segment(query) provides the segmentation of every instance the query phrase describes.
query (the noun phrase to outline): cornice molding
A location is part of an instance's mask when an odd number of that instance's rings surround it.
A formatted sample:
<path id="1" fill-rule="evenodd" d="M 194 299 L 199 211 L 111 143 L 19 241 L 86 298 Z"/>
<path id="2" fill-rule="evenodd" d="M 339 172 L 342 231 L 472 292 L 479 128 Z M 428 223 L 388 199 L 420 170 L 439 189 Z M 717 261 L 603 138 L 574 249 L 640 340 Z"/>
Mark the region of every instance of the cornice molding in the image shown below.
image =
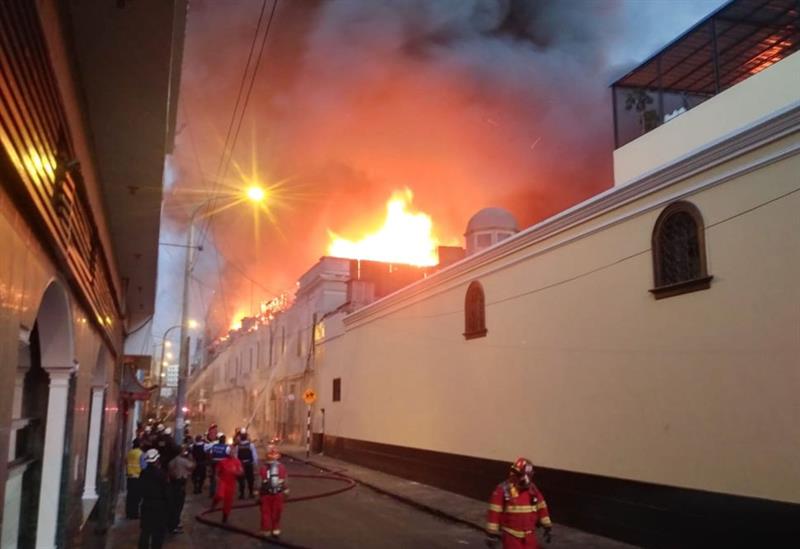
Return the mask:
<path id="1" fill-rule="evenodd" d="M 493 246 L 457 262 L 430 276 L 409 285 L 348 315 L 344 320 L 345 329 L 349 329 L 374 317 L 383 316 L 386 312 L 402 302 L 408 304 L 415 297 L 478 271 L 487 265 L 529 247 L 627 204 L 662 190 L 742 155 L 800 131 L 800 100 L 771 115 L 658 168 L 622 186 L 614 187 L 524 230 Z M 780 160 L 800 153 L 800 146 L 790 146 L 770 156 L 730 172 L 702 182 L 679 196 L 685 196 L 730 180 L 735 177 Z M 622 221 L 621 217 L 576 237 L 580 238 Z M 624 219 L 640 214 L 660 205 L 660 202 L 638 210 Z M 561 246 L 565 242 L 559 242 L 554 246 Z"/>

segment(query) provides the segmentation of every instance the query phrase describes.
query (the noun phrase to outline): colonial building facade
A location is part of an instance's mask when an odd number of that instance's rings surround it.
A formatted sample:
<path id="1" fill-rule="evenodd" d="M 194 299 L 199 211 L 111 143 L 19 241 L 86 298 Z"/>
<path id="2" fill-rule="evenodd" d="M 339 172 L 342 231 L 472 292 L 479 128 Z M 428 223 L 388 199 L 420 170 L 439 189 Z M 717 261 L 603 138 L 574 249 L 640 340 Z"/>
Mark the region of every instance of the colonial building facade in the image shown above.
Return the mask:
<path id="1" fill-rule="evenodd" d="M 125 385 L 125 355 L 143 354 L 135 337 L 149 337 L 148 323 L 153 311 L 164 154 L 171 148 L 186 2 L 77 2 L 10 0 L 0 6 L 0 240 L 0 360 L 4 384 L 0 391 L 0 453 L 8 458 L 0 461 L 0 517 L 3 547 L 65 547 L 77 545 L 88 528 L 106 527 L 120 486 L 121 454 L 130 442 L 125 417 L 132 387 Z"/>

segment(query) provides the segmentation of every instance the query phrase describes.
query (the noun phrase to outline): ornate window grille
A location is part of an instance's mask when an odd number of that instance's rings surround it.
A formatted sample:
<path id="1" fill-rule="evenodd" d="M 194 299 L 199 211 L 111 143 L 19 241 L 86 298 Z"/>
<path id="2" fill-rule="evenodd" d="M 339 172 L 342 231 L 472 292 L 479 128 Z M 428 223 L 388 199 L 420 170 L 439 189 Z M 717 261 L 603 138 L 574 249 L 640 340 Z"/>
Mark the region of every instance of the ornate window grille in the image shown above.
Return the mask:
<path id="1" fill-rule="evenodd" d="M 708 275 L 705 250 L 704 223 L 700 212 L 693 204 L 681 201 L 669 205 L 661 214 L 656 222 L 652 237 L 652 246 L 655 286 L 651 291 L 657 299 L 709 288 L 712 277 Z"/>

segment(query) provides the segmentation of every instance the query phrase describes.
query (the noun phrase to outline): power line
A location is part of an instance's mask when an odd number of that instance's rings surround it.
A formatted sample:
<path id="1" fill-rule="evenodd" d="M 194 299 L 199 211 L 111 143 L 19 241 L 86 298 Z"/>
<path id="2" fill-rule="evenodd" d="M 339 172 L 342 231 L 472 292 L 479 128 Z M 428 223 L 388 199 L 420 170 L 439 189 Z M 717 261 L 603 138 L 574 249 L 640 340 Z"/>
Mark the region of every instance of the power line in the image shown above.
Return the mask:
<path id="1" fill-rule="evenodd" d="M 254 34 L 250 46 L 247 58 L 229 123 L 227 128 L 226 135 L 212 187 L 209 191 L 210 199 L 205 207 L 206 211 L 212 211 L 217 199 L 215 195 L 221 181 L 225 177 L 237 143 L 241 127 L 247 108 L 259 67 L 267 37 L 273 20 L 278 0 L 274 0 L 266 28 L 263 34 L 257 58 L 251 72 L 251 65 L 266 11 L 267 0 L 263 0 Z M 222 298 L 225 315 L 229 316 L 229 308 L 222 277 L 222 270 L 218 253 L 214 253 L 219 290 Z M 198 248 L 202 249 L 213 221 L 212 216 L 208 216 L 202 228 Z M 190 136 L 191 143 L 198 172 L 202 178 L 203 172 L 191 134 Z M 248 73 L 251 81 L 247 84 Z M 198 255 L 195 260 L 199 259 Z"/>
<path id="2" fill-rule="evenodd" d="M 266 0 L 264 0 L 257 27 L 251 47 L 236 104 L 229 128 L 229 133 L 234 123 L 236 123 L 236 128 L 226 154 L 226 150 L 224 147 L 212 192 L 215 192 L 220 182 L 227 174 L 236 146 L 241 127 L 249 102 L 260 65 L 265 45 L 273 22 L 278 0 L 274 0 L 267 24 L 261 40 L 258 56 L 255 62 L 249 85 L 245 94 L 238 122 L 234 122 L 236 110 L 241 100 L 241 95 L 257 38 L 266 5 Z M 207 237 L 210 227 L 213 222 L 213 217 L 209 216 L 207 223 L 201 234 L 200 244 L 202 245 Z M 209 211 L 213 210 L 212 204 L 217 200 L 213 195 L 209 207 Z"/>
<path id="3" fill-rule="evenodd" d="M 212 210 L 210 205 L 213 201 L 214 193 L 219 185 L 220 175 L 225 164 L 225 160 L 228 153 L 233 128 L 236 122 L 237 113 L 239 109 L 249 70 L 258 35 L 261 28 L 267 0 L 263 0 L 254 34 L 252 39 L 244 69 L 229 123 L 226 132 L 226 134 L 216 171 L 212 188 L 209 193 L 212 199 L 209 203 L 208 211 Z"/>

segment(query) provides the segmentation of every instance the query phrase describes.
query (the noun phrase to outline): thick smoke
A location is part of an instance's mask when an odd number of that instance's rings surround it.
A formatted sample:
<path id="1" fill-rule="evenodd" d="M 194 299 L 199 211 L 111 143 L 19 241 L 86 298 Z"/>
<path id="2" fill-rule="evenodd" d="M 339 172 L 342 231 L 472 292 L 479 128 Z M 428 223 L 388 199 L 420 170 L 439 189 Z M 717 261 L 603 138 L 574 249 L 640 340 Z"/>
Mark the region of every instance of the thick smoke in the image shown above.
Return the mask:
<path id="1" fill-rule="evenodd" d="M 618 3 L 508 0 L 338 0 L 283 2 L 279 5 L 237 146 L 227 182 L 254 176 L 269 183 L 282 182 L 271 210 L 272 222 L 263 217 L 257 229 L 244 204 L 216 217 L 216 247 L 207 244 L 196 276 L 209 286 L 217 286 L 217 263 L 207 258 L 220 249 L 225 298 L 207 293 L 200 298 L 210 309 L 209 329 L 217 336 L 236 311 L 248 312 L 251 300 L 267 298 L 268 289 L 286 289 L 325 252 L 328 228 L 344 236 L 358 236 L 375 226 L 392 191 L 407 186 L 415 192 L 415 205 L 432 216 L 440 238 L 460 239 L 469 216 L 484 206 L 503 206 L 514 212 L 524 227 L 611 186 L 611 112 L 608 85 L 613 72 L 607 53 L 619 43 L 624 16 Z M 174 220 L 185 221 L 185 203 L 213 179 L 261 2 L 239 2 L 191 1 L 185 50 L 176 161 L 179 176 L 164 212 Z M 259 281 L 260 287 L 243 277 L 241 270 Z"/>

